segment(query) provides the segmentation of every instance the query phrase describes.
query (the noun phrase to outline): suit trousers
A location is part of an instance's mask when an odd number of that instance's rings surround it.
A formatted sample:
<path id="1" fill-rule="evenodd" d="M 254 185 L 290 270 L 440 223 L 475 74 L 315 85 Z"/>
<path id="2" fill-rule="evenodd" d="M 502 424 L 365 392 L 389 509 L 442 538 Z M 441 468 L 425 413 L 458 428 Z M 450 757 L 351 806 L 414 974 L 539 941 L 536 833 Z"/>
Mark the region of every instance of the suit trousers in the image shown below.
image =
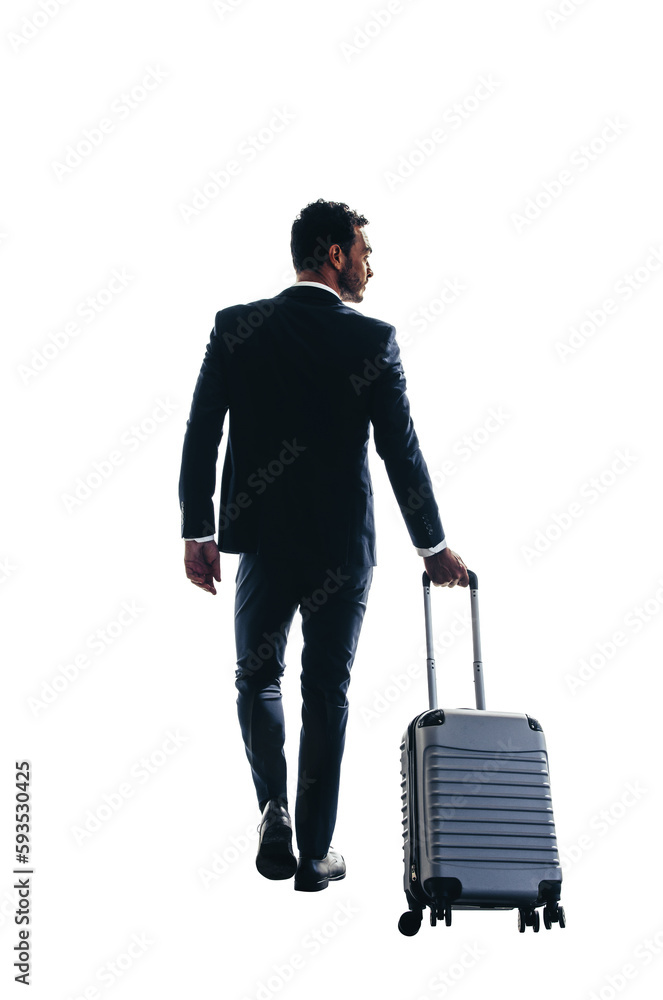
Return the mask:
<path id="1" fill-rule="evenodd" d="M 373 573 L 373 566 L 319 566 L 308 559 L 241 553 L 237 573 L 234 617 L 237 658 L 236 678 L 238 719 L 261 811 L 270 798 L 288 804 L 284 747 L 285 734 L 281 690 L 286 642 L 295 611 L 300 608 L 303 644 L 301 666 L 302 719 L 298 764 L 298 778 L 294 822 L 299 854 L 308 857 L 323 857 L 328 851 L 336 821 L 340 774 L 348 712 L 347 691 Z"/>

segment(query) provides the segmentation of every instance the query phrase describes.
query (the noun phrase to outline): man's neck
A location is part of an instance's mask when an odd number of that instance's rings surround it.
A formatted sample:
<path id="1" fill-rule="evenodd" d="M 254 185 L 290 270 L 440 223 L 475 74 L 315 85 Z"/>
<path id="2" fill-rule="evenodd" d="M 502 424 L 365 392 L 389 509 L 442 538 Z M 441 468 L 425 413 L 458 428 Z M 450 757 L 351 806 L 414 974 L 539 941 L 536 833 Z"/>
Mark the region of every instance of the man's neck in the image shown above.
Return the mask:
<path id="1" fill-rule="evenodd" d="M 311 270 L 304 270 L 296 274 L 296 283 L 303 281 L 311 281 L 316 283 L 325 285 L 334 291 L 340 296 L 340 290 L 337 283 L 334 279 L 328 280 L 327 277 L 319 272 Z"/>

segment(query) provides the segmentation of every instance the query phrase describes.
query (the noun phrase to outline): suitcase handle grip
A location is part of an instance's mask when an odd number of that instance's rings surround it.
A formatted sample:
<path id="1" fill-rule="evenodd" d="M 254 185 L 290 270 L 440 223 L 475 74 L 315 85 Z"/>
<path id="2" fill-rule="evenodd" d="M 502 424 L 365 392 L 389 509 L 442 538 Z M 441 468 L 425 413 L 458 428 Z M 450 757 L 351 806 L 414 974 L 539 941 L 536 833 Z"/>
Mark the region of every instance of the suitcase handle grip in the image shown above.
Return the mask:
<path id="1" fill-rule="evenodd" d="M 485 697 L 483 679 L 483 666 L 481 656 L 480 629 L 478 603 L 478 578 L 475 572 L 468 569 L 471 610 L 473 648 L 473 666 L 476 706 L 480 711 L 485 709 Z M 429 574 L 424 570 L 422 577 L 424 596 L 424 602 L 427 660 L 427 672 L 429 703 L 431 709 L 437 708 L 437 694 L 433 638 L 432 629 L 430 593 L 431 580 Z"/>
<path id="2" fill-rule="evenodd" d="M 470 589 L 478 590 L 478 579 L 477 574 L 472 571 L 468 569 L 467 572 L 468 572 L 469 582 Z M 423 585 L 425 586 L 432 582 L 428 574 L 425 570 L 423 573 Z"/>

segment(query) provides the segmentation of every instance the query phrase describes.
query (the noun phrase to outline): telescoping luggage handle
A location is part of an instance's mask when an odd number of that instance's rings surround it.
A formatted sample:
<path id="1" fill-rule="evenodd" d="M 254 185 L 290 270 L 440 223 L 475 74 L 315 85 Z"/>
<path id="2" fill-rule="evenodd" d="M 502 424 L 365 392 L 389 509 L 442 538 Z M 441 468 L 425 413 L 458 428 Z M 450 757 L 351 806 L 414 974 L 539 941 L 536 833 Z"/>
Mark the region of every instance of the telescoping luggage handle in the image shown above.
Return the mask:
<path id="1" fill-rule="evenodd" d="M 478 577 L 473 571 L 468 570 L 471 607 L 472 635 L 473 643 L 473 665 L 476 705 L 477 709 L 485 709 L 485 700 L 483 678 L 483 667 L 481 657 L 480 632 L 478 602 Z M 429 701 L 429 707 L 433 709 L 437 708 L 437 695 L 433 637 L 432 628 L 430 595 L 431 579 L 425 570 L 423 576 L 424 601 L 427 657 L 427 670 Z"/>

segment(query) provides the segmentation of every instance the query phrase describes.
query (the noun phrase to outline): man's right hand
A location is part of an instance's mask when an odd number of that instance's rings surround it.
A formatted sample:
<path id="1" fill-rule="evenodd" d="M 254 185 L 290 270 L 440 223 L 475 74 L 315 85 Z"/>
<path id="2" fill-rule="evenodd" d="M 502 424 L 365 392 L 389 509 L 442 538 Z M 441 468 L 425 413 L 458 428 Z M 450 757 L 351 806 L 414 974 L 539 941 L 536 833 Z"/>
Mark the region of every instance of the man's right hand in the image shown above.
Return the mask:
<path id="1" fill-rule="evenodd" d="M 453 587 L 457 585 L 464 587 L 469 586 L 469 580 L 467 568 L 461 558 L 454 552 L 447 547 L 433 555 L 424 557 L 426 571 L 434 585 Z"/>
<path id="2" fill-rule="evenodd" d="M 191 540 L 185 540 L 185 554 L 184 558 L 185 570 L 188 579 L 197 586 L 215 595 L 216 591 L 214 580 L 221 582 L 220 565 L 220 554 L 215 541 L 211 540 L 201 543 Z"/>

